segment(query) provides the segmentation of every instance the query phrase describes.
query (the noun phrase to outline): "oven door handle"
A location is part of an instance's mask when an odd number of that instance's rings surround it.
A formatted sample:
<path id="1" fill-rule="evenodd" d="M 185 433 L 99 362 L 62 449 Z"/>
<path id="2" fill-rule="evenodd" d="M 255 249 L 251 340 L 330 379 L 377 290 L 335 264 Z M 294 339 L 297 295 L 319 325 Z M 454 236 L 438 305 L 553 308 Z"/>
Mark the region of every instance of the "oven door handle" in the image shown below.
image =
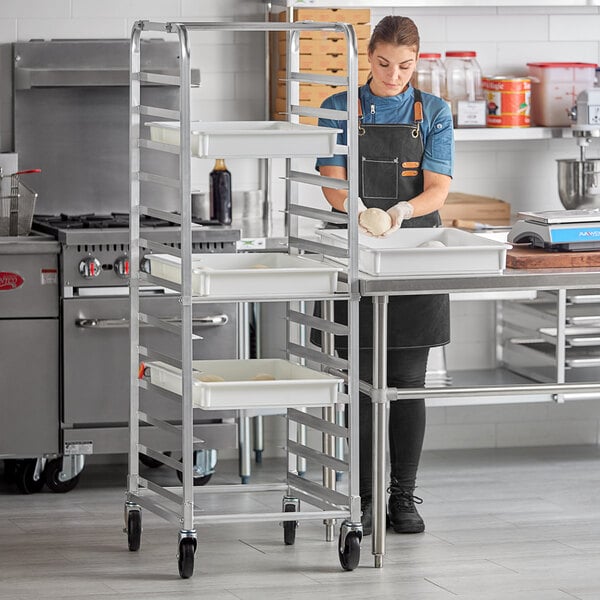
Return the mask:
<path id="1" fill-rule="evenodd" d="M 77 327 L 87 329 L 104 329 L 129 328 L 129 319 L 124 318 L 120 319 L 105 319 L 85 318 L 83 319 L 77 319 L 75 323 Z M 194 327 L 213 326 L 218 326 L 227 324 L 230 318 L 225 314 L 217 314 L 215 315 L 209 315 L 198 317 L 193 317 L 192 322 Z M 181 318 L 171 318 L 165 320 L 172 323 L 181 323 Z M 145 323 L 140 323 L 140 326 L 149 326 Z"/>

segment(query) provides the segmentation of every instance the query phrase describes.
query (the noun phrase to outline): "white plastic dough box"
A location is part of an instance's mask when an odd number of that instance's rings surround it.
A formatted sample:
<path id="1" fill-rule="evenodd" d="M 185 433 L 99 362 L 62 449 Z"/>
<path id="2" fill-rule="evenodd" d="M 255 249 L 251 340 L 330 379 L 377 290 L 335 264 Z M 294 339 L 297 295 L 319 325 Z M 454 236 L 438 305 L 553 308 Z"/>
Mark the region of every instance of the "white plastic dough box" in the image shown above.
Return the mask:
<path id="1" fill-rule="evenodd" d="M 238 254 L 194 254 L 192 258 L 192 290 L 194 295 L 224 298 L 268 298 L 273 296 L 288 297 L 309 297 L 317 295 L 330 295 L 336 291 L 338 275 L 341 268 L 302 256 L 298 256 L 281 253 L 242 253 Z M 162 279 L 176 283 L 181 283 L 181 259 L 165 254 L 151 254 L 146 256 L 150 263 L 151 274 Z"/>
<path id="2" fill-rule="evenodd" d="M 267 158 L 286 157 L 300 157 L 329 156 L 333 155 L 340 129 L 277 121 L 234 121 L 206 122 L 196 121 L 191 123 L 191 155 L 199 158 L 258 157 Z M 151 140 L 172 145 L 180 145 L 180 122 L 149 122 Z"/>
<path id="3" fill-rule="evenodd" d="M 193 362 L 193 389 L 192 398 L 194 407 L 205 409 L 234 409 L 302 407 L 331 405 L 338 401 L 338 387 L 342 380 L 325 373 L 318 372 L 282 359 L 250 359 L 246 360 L 201 360 Z M 152 384 L 181 395 L 182 385 L 181 370 L 165 363 L 157 361 L 147 363 L 150 373 L 150 380 Z M 216 376 L 221 378 L 225 381 L 200 381 L 203 376 L 209 378 Z M 272 377 L 273 379 L 254 379 L 258 377 Z"/>
<path id="4" fill-rule="evenodd" d="M 364 235 L 359 235 L 359 252 L 358 267 L 360 271 L 377 276 L 426 276 L 495 273 L 505 269 L 507 245 L 503 242 L 492 240 L 467 232 L 451 228 L 404 228 L 385 238 L 375 238 Z M 336 246 L 347 247 L 347 230 L 319 230 L 322 240 Z"/>

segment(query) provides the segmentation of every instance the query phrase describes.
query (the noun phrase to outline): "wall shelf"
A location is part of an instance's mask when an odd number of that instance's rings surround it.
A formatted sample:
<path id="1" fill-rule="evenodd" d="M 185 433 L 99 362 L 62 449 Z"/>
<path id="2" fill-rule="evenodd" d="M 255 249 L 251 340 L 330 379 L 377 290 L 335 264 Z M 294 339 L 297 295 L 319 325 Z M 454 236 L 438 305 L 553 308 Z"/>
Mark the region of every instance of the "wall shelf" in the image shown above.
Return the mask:
<path id="1" fill-rule="evenodd" d="M 524 128 L 456 128 L 454 131 L 456 141 L 509 141 L 532 140 L 572 138 L 572 130 L 568 127 L 526 127 Z"/>

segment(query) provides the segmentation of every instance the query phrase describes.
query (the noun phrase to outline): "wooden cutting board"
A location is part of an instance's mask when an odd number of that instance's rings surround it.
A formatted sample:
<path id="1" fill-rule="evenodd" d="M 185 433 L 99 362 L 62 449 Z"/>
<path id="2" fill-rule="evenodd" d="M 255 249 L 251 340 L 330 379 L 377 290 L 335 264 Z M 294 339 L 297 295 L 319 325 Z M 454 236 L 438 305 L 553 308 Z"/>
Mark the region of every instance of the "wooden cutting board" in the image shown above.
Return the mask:
<path id="1" fill-rule="evenodd" d="M 552 252 L 537 248 L 522 247 L 524 248 L 515 247 L 507 251 L 506 267 L 516 269 L 570 268 L 581 267 L 596 267 L 600 266 L 600 251 L 566 252 Z"/>

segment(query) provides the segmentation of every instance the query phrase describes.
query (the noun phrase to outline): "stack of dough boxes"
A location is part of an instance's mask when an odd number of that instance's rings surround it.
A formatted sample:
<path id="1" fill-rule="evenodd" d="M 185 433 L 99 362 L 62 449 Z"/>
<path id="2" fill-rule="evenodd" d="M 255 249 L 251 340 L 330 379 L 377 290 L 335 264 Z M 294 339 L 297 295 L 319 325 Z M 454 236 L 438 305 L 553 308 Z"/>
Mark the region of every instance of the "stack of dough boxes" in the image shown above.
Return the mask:
<path id="1" fill-rule="evenodd" d="M 345 75 L 347 62 L 346 41 L 343 34 L 332 32 L 300 32 L 300 71 L 306 71 L 328 75 Z M 358 76 L 359 84 L 365 83 L 370 71 L 367 54 L 368 43 L 371 31 L 370 18 L 370 9 L 332 9 L 300 8 L 294 10 L 293 21 L 342 22 L 353 25 L 358 41 Z M 275 120 L 286 120 L 286 32 L 279 32 L 273 36 L 271 59 L 272 76 L 271 81 L 275 83 L 271 96 L 271 117 Z M 319 107 L 324 99 L 337 92 L 345 91 L 345 88 L 321 84 L 300 83 L 300 104 L 304 106 Z M 317 125 L 317 118 L 301 117 L 300 123 Z M 280 21 L 286 21 L 286 12 L 281 12 L 278 16 Z"/>

